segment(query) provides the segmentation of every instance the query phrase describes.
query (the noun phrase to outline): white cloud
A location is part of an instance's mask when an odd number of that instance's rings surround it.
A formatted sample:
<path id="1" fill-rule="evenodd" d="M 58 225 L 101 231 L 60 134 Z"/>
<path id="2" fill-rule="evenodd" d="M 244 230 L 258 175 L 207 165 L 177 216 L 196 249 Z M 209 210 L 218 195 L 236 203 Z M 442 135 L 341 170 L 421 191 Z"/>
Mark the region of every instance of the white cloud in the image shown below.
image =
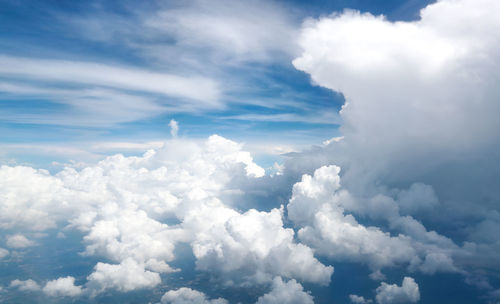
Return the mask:
<path id="1" fill-rule="evenodd" d="M 313 248 L 320 254 L 341 261 L 354 261 L 368 264 L 374 273 L 373 278 L 382 278 L 380 270 L 385 267 L 400 265 L 408 265 L 411 270 L 419 270 L 426 273 L 433 273 L 437 271 L 454 272 L 460 271 L 455 267 L 451 255 L 458 253 L 460 249 L 449 239 L 440 235 L 433 231 L 427 231 L 423 225 L 411 217 L 399 215 L 397 204 L 389 198 L 379 195 L 369 200 L 361 201 L 341 187 L 340 168 L 336 166 L 325 166 L 316 170 L 313 176 L 304 175 L 301 181 L 294 185 L 291 199 L 287 207 L 289 217 L 299 229 L 298 233 L 299 239 Z M 366 214 L 376 220 L 385 219 L 389 222 L 389 227 L 400 232 L 394 236 L 378 227 L 366 227 L 358 222 L 348 211 L 355 211 L 361 214 Z"/>
<path id="2" fill-rule="evenodd" d="M 9 255 L 9 251 L 7 249 L 1 248 L 0 249 L 0 259 L 1 259 Z"/>
<path id="3" fill-rule="evenodd" d="M 69 201 L 71 190 L 64 188 L 63 183 L 59 178 L 50 175 L 48 171 L 44 170 L 39 170 L 28 167 L 19 166 L 15 167 L 3 166 L 0 169 L 0 191 L 5 198 L 0 203 L 2 207 L 2 211 L 0 214 L 0 228 L 7 229 L 18 228 L 30 230 L 40 231 L 56 227 L 56 222 L 72 213 L 74 206 L 69 206 Z M 22 243 L 29 244 L 22 235 L 13 239 L 14 242 L 18 238 Z"/>
<path id="4" fill-rule="evenodd" d="M 308 293 L 304 291 L 302 286 L 294 280 L 291 280 L 287 282 L 283 282 L 283 281 L 279 276 L 273 279 L 272 290 L 268 293 L 258 298 L 257 304 L 314 304 L 313 297 Z"/>
<path id="5" fill-rule="evenodd" d="M 294 50 L 293 38 L 296 28 L 290 15 L 285 8 L 275 3 L 263 1 L 257 1 L 250 3 L 239 1 L 212 1 L 197 0 L 183 2 L 175 7 L 167 7 L 159 11 L 156 15 L 145 20 L 146 28 L 153 29 L 176 40 L 176 50 L 166 45 L 153 45 L 146 49 L 149 55 L 156 55 L 164 60 L 168 60 L 166 54 L 181 50 L 198 50 L 202 48 L 205 55 L 210 54 L 215 61 L 221 64 L 231 63 L 235 61 L 260 61 L 278 57 L 273 53 L 286 54 Z"/>
<path id="6" fill-rule="evenodd" d="M 37 84 L 26 85 L 5 83 L 0 83 L 0 91 L 16 101 L 33 98 L 43 99 L 61 105 L 65 110 L 56 110 L 49 115 L 36 109 L 25 109 L 21 112 L 14 109 L 5 109 L 0 114 L 3 120 L 16 123 L 31 123 L 35 124 L 98 127 L 108 127 L 119 123 L 128 122 L 153 117 L 172 109 L 167 103 L 159 103 L 153 98 L 135 93 L 121 91 L 107 88 L 86 88 L 60 89 L 57 85 Z"/>
<path id="7" fill-rule="evenodd" d="M 172 137 L 177 137 L 179 129 L 179 126 L 177 121 L 173 119 L 171 120 L 170 120 L 169 124 L 168 124 L 170 128 L 170 133 Z"/>
<path id="8" fill-rule="evenodd" d="M 140 289 L 147 289 L 152 288 L 161 283 L 161 279 L 158 273 L 144 270 L 144 265 L 141 265 L 131 258 L 128 258 L 119 264 L 115 265 L 98 262 L 95 267 L 94 272 L 87 277 L 88 282 L 87 286 L 92 296 L 109 289 L 115 289 L 124 292 Z"/>
<path id="9" fill-rule="evenodd" d="M 0 74 L 5 75 L 20 76 L 24 78 L 47 81 L 47 80 L 60 82 L 101 86 L 127 90 L 135 90 L 144 92 L 164 94 L 170 96 L 192 99 L 207 106 L 215 106 L 220 93 L 216 81 L 198 76 L 190 77 L 183 77 L 176 75 L 140 69 L 133 67 L 112 66 L 99 63 L 57 60 L 49 59 L 36 59 L 7 56 L 2 55 L 0 59 Z"/>
<path id="10" fill-rule="evenodd" d="M 67 277 L 61 277 L 55 280 L 47 282 L 43 289 L 43 292 L 48 295 L 54 297 L 66 297 L 64 296 L 72 297 L 79 296 L 82 292 L 81 286 L 76 286 L 74 277 L 69 276 Z"/>
<path id="11" fill-rule="evenodd" d="M 161 299 L 161 304 L 226 304 L 229 302 L 226 300 L 221 298 L 209 300 L 205 294 L 201 292 L 184 287 L 179 289 L 169 291 L 164 294 Z"/>
<path id="12" fill-rule="evenodd" d="M 31 279 L 25 280 L 19 280 L 18 279 L 11 281 L 11 283 L 9 285 L 10 288 L 16 288 L 22 291 L 37 291 L 41 290 L 41 287 L 35 281 Z"/>
<path id="13" fill-rule="evenodd" d="M 500 79 L 496 67 L 500 62 L 500 37 L 491 33 L 500 30 L 499 18 L 500 4 L 494 0 L 442 0 L 429 5 L 421 11 L 421 19 L 409 22 L 392 22 L 382 17 L 350 11 L 305 21 L 299 41 L 303 51 L 293 62 L 296 68 L 309 73 L 313 83 L 343 93 L 347 100 L 340 114 L 344 122 L 341 128 L 343 140 L 303 154 L 286 164 L 289 169 L 301 172 L 309 171 L 327 164 L 335 164 L 343 168 L 341 185 L 352 196 L 351 203 L 344 202 L 342 207 L 352 215 L 383 222 L 381 231 L 401 232 L 411 239 L 420 259 L 414 268 L 430 274 L 436 271 L 478 271 L 478 262 L 498 249 L 496 242 L 485 238 L 475 229 L 481 229 L 477 220 L 498 212 L 498 206 L 492 203 L 500 194 L 498 188 L 491 182 L 499 168 L 499 154 L 500 138 L 495 130 L 500 128 L 498 117 L 500 92 L 498 85 Z M 429 223 L 439 231 L 457 231 L 449 235 L 469 235 L 468 245 L 458 250 L 451 240 L 425 228 L 421 223 Z M 335 210 L 329 209 L 320 223 L 334 225 L 337 220 Z M 499 269 L 498 263 L 491 261 L 479 267 Z M 390 254 L 400 255 L 401 251 L 394 251 Z"/>
<path id="14" fill-rule="evenodd" d="M 410 303 L 417 303 L 420 299 L 420 294 L 418 285 L 413 278 L 409 277 L 404 277 L 401 287 L 395 284 L 390 285 L 384 282 L 377 288 L 377 292 L 376 299 L 377 303 L 382 304 Z"/>
<path id="15" fill-rule="evenodd" d="M 8 247 L 18 249 L 30 247 L 35 245 L 36 243 L 26 238 L 24 235 L 20 234 L 15 234 L 17 235 L 13 235 L 7 236 L 7 241 L 6 243 Z"/>
<path id="16" fill-rule="evenodd" d="M 342 122 L 337 112 L 331 112 L 323 109 L 320 113 L 314 113 L 307 116 L 302 113 L 298 114 L 291 113 L 269 114 L 243 114 L 235 115 L 231 116 L 219 117 L 219 119 L 233 120 L 254 121 L 275 122 L 294 122 L 338 125 Z"/>
<path id="17" fill-rule="evenodd" d="M 489 35 L 492 30 L 500 27 L 496 17 L 500 8 L 495 0 L 464 0 L 456 1 L 442 0 L 423 9 L 421 20 L 412 22 L 390 22 L 383 18 L 351 11 L 306 22 L 299 40 L 304 53 L 293 61 L 297 68 L 310 74 L 313 81 L 319 85 L 344 93 L 347 101 L 341 112 L 344 123 L 341 129 L 345 138 L 332 149 L 330 159 L 337 164 L 350 169 L 345 181 L 351 186 L 366 186 L 376 179 L 387 184 L 421 182 L 429 179 L 429 185 L 437 184 L 435 176 L 457 180 L 451 173 L 454 163 L 485 166 L 470 158 L 470 154 L 481 155 L 482 151 L 498 144 L 499 138 L 492 130 L 499 129 L 498 120 L 492 113 L 498 112 L 498 76 L 492 63 L 500 61 L 498 54 L 498 37 Z M 473 23 L 474 27 L 462 28 L 466 23 Z M 470 182 L 466 174 L 463 179 Z"/>
<path id="18" fill-rule="evenodd" d="M 350 296 L 349 294 L 349 298 L 351 302 L 351 303 L 358 304 L 366 304 L 374 302 L 370 299 L 366 299 L 362 296 L 358 296 L 358 295 L 351 294 Z"/>
<path id="19" fill-rule="evenodd" d="M 417 254 L 411 243 L 410 238 L 403 236 L 392 237 L 388 234 L 375 227 L 366 227 L 358 223 L 352 215 L 345 215 L 340 200 L 349 200 L 348 193 L 339 191 L 340 185 L 339 168 L 333 165 L 316 170 L 314 176 L 304 175 L 301 182 L 294 184 L 293 195 L 287 208 L 290 219 L 301 228 L 298 233 L 300 239 L 314 248 L 321 254 L 342 260 L 351 260 L 369 263 L 374 271 L 381 267 L 388 266 L 398 263 L 411 261 Z"/>
<path id="20" fill-rule="evenodd" d="M 84 167 L 78 170 L 67 166 L 54 176 L 43 170 L 37 170 L 27 167 L 0 167 L 0 185 L 6 199 L 0 202 L 3 211 L 0 215 L 3 229 L 31 230 L 42 231 L 62 225 L 70 224 L 67 228 L 77 228 L 84 233 L 85 254 L 103 257 L 119 264 L 115 265 L 99 263 L 88 279 L 94 293 L 113 288 L 124 291 L 157 285 L 161 282 L 159 273 L 176 271 L 167 264 L 175 258 L 173 253 L 177 242 L 192 242 L 199 231 L 193 229 L 192 225 L 186 222 L 189 215 L 206 209 L 209 213 L 219 208 L 235 215 L 239 213 L 224 205 L 218 197 L 229 199 L 227 193 L 239 193 L 238 189 L 225 188 L 231 183 L 232 187 L 263 175 L 265 171 L 254 163 L 250 154 L 241 150 L 241 145 L 219 136 L 212 136 L 204 142 L 188 141 L 177 139 L 165 143 L 164 147 L 156 151 L 150 150 L 140 157 L 111 156 L 93 166 Z M 20 236 L 16 236 L 6 243 L 13 245 L 15 240 L 22 241 L 24 245 L 29 244 Z M 171 226 L 163 223 L 169 219 L 175 219 L 183 224 Z M 124 274 L 124 278 L 113 276 L 113 271 Z M 199 229 L 205 229 L 206 225 L 200 225 Z M 143 277 L 142 281 L 137 281 L 136 277 Z"/>
<path id="21" fill-rule="evenodd" d="M 166 225 L 152 219 L 143 211 L 120 210 L 119 205 L 108 205 L 105 209 L 100 211 L 102 219 L 95 221 L 84 238 L 84 243 L 88 244 L 84 253 L 86 255 L 97 255 L 104 256 L 114 261 L 119 262 L 131 257 L 136 261 L 143 263 L 147 263 L 158 264 L 154 260 L 170 261 L 174 258 L 173 254 L 174 244 L 179 232 L 171 229 Z"/>
<path id="22" fill-rule="evenodd" d="M 216 208 L 212 207 L 210 213 L 205 208 L 192 212 L 185 222 L 188 227 L 195 230 L 195 239 L 192 244 L 194 254 L 197 259 L 196 265 L 198 269 L 222 274 L 228 283 L 253 282 L 261 283 L 271 281 L 273 277 L 280 276 L 327 285 L 333 272 L 333 267 L 323 265 L 314 257 L 313 252 L 309 247 L 294 242 L 294 230 L 283 228 L 281 210 L 274 209 L 269 212 L 258 212 L 254 208 L 241 215 L 224 207 Z"/>

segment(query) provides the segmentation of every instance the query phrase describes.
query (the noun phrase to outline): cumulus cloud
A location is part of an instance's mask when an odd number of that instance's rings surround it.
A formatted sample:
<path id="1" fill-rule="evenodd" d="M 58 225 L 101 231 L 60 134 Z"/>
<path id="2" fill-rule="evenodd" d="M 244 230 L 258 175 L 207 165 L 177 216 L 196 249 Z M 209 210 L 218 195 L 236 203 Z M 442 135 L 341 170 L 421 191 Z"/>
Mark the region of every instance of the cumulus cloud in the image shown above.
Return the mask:
<path id="1" fill-rule="evenodd" d="M 198 270 L 205 271 L 228 285 L 269 284 L 275 276 L 328 285 L 334 267 L 324 265 L 314 257 L 314 251 L 307 246 L 296 242 L 294 230 L 283 226 L 283 208 L 265 212 L 252 209 L 242 213 L 231 206 L 246 184 L 264 175 L 264 170 L 253 162 L 251 155 L 241 149 L 241 145 L 219 136 L 212 136 L 202 143 L 177 139 L 165 143 L 164 147 L 156 151 L 152 150 L 139 157 L 111 156 L 93 166 L 77 170 L 68 166 L 55 175 L 25 167 L 3 167 L 4 177 L 12 186 L 8 188 L 12 202 L 20 201 L 24 213 L 11 204 L 5 204 L 10 216 L 8 226 L 26 230 L 34 229 L 40 231 L 66 224 L 66 229 L 76 228 L 83 233 L 84 255 L 104 258 L 107 262 L 98 262 L 87 278 L 86 287 L 93 296 L 108 290 L 128 291 L 154 287 L 162 282 L 159 274 L 178 271 L 168 264 L 176 258 L 174 251 L 178 243 L 188 243 L 192 248 Z M 29 191 L 23 174 L 38 184 L 38 193 Z M 36 227 L 27 224 L 36 217 L 44 224 Z M 175 220 L 178 224 L 168 225 L 167 220 Z"/>
<path id="2" fill-rule="evenodd" d="M 161 299 L 161 304 L 228 304 L 227 300 L 221 298 L 209 300 L 204 293 L 188 288 L 184 287 L 179 289 L 169 291 L 164 294 Z"/>
<path id="3" fill-rule="evenodd" d="M 500 193 L 492 181 L 500 165 L 500 138 L 495 130 L 499 128 L 499 121 L 494 113 L 498 113 L 500 93 L 497 85 L 499 78 L 496 67 L 500 61 L 499 51 L 500 37 L 489 33 L 500 28 L 497 16 L 500 9 L 499 2 L 492 0 L 442 0 L 429 5 L 421 11 L 419 20 L 408 22 L 392 22 L 381 16 L 353 11 L 348 11 L 305 21 L 299 40 L 303 53 L 293 61 L 295 67 L 308 73 L 314 83 L 341 93 L 345 96 L 346 102 L 340 113 L 344 123 L 341 128 L 343 139 L 320 148 L 296 155 L 287 164 L 288 170 L 298 172 L 310 172 L 323 165 L 335 164 L 341 167 L 342 187 L 349 192 L 352 202 L 343 204 L 343 208 L 355 217 L 377 221 L 383 230 L 401 233 L 413 240 L 413 248 L 423 251 L 414 268 L 430 274 L 436 271 L 477 271 L 477 267 L 500 269 L 498 264 L 490 259 L 488 263 L 478 262 L 498 250 L 497 238 L 486 239 L 480 222 L 498 212 L 497 202 Z M 454 232 L 449 236 L 468 235 L 467 242 L 459 251 L 450 239 L 425 228 L 422 223 L 429 223 L 438 231 Z M 335 216 L 335 212 L 329 209 L 323 219 L 323 226 Z M 488 231 L 496 231 L 497 221 L 487 221 Z M 391 242 L 405 243 L 401 236 L 392 236 Z M 402 260 L 408 260 L 403 252 L 395 250 L 391 255 L 403 253 Z"/>
<path id="4" fill-rule="evenodd" d="M 62 277 L 55 280 L 50 281 L 46 283 L 42 290 L 46 294 L 53 297 L 66 297 L 64 296 L 72 297 L 79 296 L 82 292 L 81 286 L 76 286 L 74 277 L 69 276 L 67 277 Z"/>
<path id="5" fill-rule="evenodd" d="M 283 281 L 279 276 L 273 279 L 272 290 L 268 293 L 258 298 L 257 304 L 314 304 L 313 297 L 308 293 L 304 291 L 302 286 L 294 280 L 291 280 L 287 282 L 283 282 Z"/>
<path id="6" fill-rule="evenodd" d="M 366 304 L 374 302 L 370 299 L 366 299 L 362 296 L 358 296 L 358 295 L 351 294 L 350 296 L 349 294 L 349 298 L 351 302 L 351 303 L 358 304 Z"/>
<path id="7" fill-rule="evenodd" d="M 204 225 L 195 229 L 197 230 L 195 239 L 192 245 L 198 269 L 213 272 L 218 272 L 230 282 L 235 283 L 248 280 L 256 282 L 263 282 L 270 281 L 277 275 L 289 278 L 295 278 L 305 281 L 323 284 L 328 284 L 333 271 L 333 267 L 324 265 L 315 258 L 312 250 L 308 247 L 294 242 L 294 233 L 292 229 L 283 228 L 282 211 L 275 208 L 269 212 L 260 212 L 252 209 L 242 214 L 221 207 L 217 211 L 214 207 L 210 213 L 203 210 L 185 221 L 190 225 Z"/>
<path id="8" fill-rule="evenodd" d="M 41 288 L 38 283 L 31 279 L 25 280 L 19 280 L 18 279 L 11 281 L 11 283 L 9 285 L 10 288 L 16 288 L 21 291 L 37 291 L 41 290 Z"/>
<path id="9" fill-rule="evenodd" d="M 100 215 L 101 219 L 96 220 L 93 225 L 89 228 L 88 234 L 84 237 L 84 241 L 87 245 L 84 255 L 97 255 L 104 256 L 114 261 L 118 262 L 123 261 L 128 258 L 132 258 L 139 262 L 153 265 L 153 268 L 161 268 L 158 261 L 170 261 L 174 258 L 173 251 L 175 247 L 174 243 L 179 234 L 178 230 L 170 229 L 168 225 L 159 222 L 148 217 L 145 211 L 120 210 L 119 205 L 107 205 L 105 209 L 100 211 Z M 165 265 L 166 269 L 161 272 L 170 272 L 174 270 Z"/>
<path id="10" fill-rule="evenodd" d="M 239 144 L 218 136 L 213 136 L 204 142 L 176 140 L 165 143 L 165 147 L 156 151 L 151 150 L 140 157 L 111 156 L 95 165 L 78 170 L 68 166 L 54 176 L 43 170 L 37 170 L 27 167 L 14 167 L 4 166 L 0 168 L 1 191 L 6 199 L 1 201 L 2 228 L 10 229 L 43 231 L 63 225 L 78 229 L 84 233 L 85 255 L 103 257 L 118 264 L 98 263 L 89 278 L 89 284 L 95 292 L 108 289 L 129 290 L 157 285 L 160 281 L 159 273 L 176 271 L 167 264 L 175 258 L 173 252 L 177 242 L 193 242 L 195 237 L 211 223 L 203 223 L 196 227 L 188 222 L 191 215 L 218 206 L 232 215 L 240 214 L 221 202 L 228 184 L 238 178 L 241 182 L 264 175 L 264 169 L 255 164 L 250 154 L 242 150 Z M 8 237 L 7 246 L 19 248 L 34 244 L 25 237 L 19 234 Z M 171 226 L 164 223 L 170 218 L 183 224 Z M 116 277 L 112 273 L 121 273 L 123 277 Z M 224 218 L 218 222 L 228 220 Z"/>
<path id="11" fill-rule="evenodd" d="M 30 240 L 23 235 L 21 234 L 16 234 L 7 237 L 7 243 L 6 241 L 7 246 L 11 248 L 18 249 L 30 247 L 35 245 L 36 243 Z"/>
<path id="12" fill-rule="evenodd" d="M 470 179 L 465 172 L 460 171 L 460 179 L 452 171 L 462 165 L 486 167 L 480 158 L 471 157 L 498 145 L 499 139 L 497 133 L 489 131 L 498 129 L 498 121 L 492 113 L 498 112 L 498 75 L 492 63 L 499 61 L 497 36 L 487 34 L 500 26 L 495 17 L 500 8 L 495 0 L 463 0 L 457 1 L 443 0 L 428 6 L 422 11 L 420 20 L 411 22 L 390 22 L 383 17 L 351 11 L 305 22 L 300 40 L 304 53 L 293 61 L 297 68 L 310 74 L 313 81 L 320 85 L 343 93 L 347 99 L 341 113 L 344 123 L 341 129 L 344 139 L 331 150 L 330 160 L 347 169 L 345 183 L 352 187 L 365 187 L 376 179 L 389 185 L 428 181 L 434 188 L 438 187 L 443 198 L 456 200 L 466 193 L 459 189 L 444 191 L 447 186 L 439 181 L 448 178 L 455 183 L 462 183 L 483 191 L 485 185 Z M 468 22 L 475 26 L 463 28 Z M 495 169 L 498 162 L 491 159 Z M 475 175 L 476 180 L 484 176 Z"/>
<path id="13" fill-rule="evenodd" d="M 418 285 L 413 278 L 409 277 L 404 277 L 401 287 L 395 284 L 390 285 L 384 282 L 377 288 L 377 292 L 376 299 L 377 303 L 382 304 L 405 303 L 414 303 L 418 302 L 420 298 L 420 294 Z"/>
<path id="14" fill-rule="evenodd" d="M 141 265 L 131 258 L 127 258 L 121 263 L 116 265 L 103 263 L 99 262 L 95 267 L 94 272 L 87 277 L 88 282 L 87 287 L 93 296 L 108 289 L 115 289 L 124 292 L 139 289 L 152 288 L 161 283 L 161 279 L 158 273 L 145 270 L 143 265 Z"/>
<path id="15" fill-rule="evenodd" d="M 439 271 L 457 271 L 450 254 L 460 250 L 451 240 L 432 231 L 427 231 L 423 225 L 409 216 L 400 216 L 395 202 L 386 197 L 380 197 L 371 201 L 359 201 L 346 190 L 341 187 L 340 168 L 336 166 L 323 166 L 315 171 L 313 176 L 304 175 L 301 181 L 293 186 L 292 196 L 287 206 L 289 219 L 293 221 L 299 229 L 298 234 L 300 240 L 315 249 L 318 253 L 340 261 L 354 261 L 368 264 L 374 273 L 372 278 L 382 278 L 381 268 L 399 265 L 406 265 L 412 270 L 418 270 L 428 273 Z M 394 236 L 378 227 L 374 226 L 367 227 L 359 223 L 353 215 L 346 212 L 364 208 L 364 212 L 369 212 L 372 216 L 378 212 L 384 212 L 383 218 L 390 213 L 391 207 L 395 208 L 393 213 L 389 218 L 390 227 L 401 232 Z"/>

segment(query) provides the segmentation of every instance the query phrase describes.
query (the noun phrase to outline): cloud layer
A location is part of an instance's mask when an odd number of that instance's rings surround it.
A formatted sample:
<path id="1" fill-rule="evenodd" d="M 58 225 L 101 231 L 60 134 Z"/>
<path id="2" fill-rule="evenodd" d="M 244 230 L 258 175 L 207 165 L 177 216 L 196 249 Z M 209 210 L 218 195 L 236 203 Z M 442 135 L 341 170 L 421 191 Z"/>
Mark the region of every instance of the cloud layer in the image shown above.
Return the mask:
<path id="1" fill-rule="evenodd" d="M 423 289 L 437 272 L 476 286 L 488 301 L 498 296 L 500 210 L 498 180 L 500 141 L 498 130 L 500 42 L 498 37 L 500 4 L 493 0 L 441 0 L 422 9 L 420 21 L 392 22 L 381 16 L 348 11 L 305 21 L 298 41 L 303 53 L 293 61 L 296 68 L 308 73 L 315 84 L 343 93 L 347 100 L 340 114 L 343 120 L 342 135 L 302 153 L 291 153 L 276 174 L 268 174 L 240 144 L 215 134 L 202 142 L 179 137 L 179 123 L 170 121 L 172 139 L 140 156 L 112 155 L 92 165 L 66 166 L 57 173 L 25 166 L 0 166 L 0 259 L 20 263 L 36 248 L 46 248 L 49 238 L 75 232 L 82 247 L 78 257 L 93 262 L 86 274 L 62 273 L 50 278 L 18 278 L 9 280 L 9 292 L 40 292 L 51 298 L 79 297 L 90 301 L 108 294 L 150 292 L 162 303 L 228 304 L 232 291 L 247 293 L 246 303 L 314 303 L 314 295 L 308 292 L 309 286 L 329 286 L 335 265 L 360 265 L 360 274 L 366 270 L 364 285 L 344 287 L 345 299 L 355 303 L 417 303 Z M 249 8 L 243 19 L 231 18 L 231 12 L 242 10 L 237 4 L 209 7 L 205 1 L 195 1 L 196 12 L 181 5 L 177 10 L 163 11 L 146 26 L 173 37 L 186 48 L 199 45 L 215 50 L 222 44 L 231 45 L 230 51 L 218 54 L 230 62 L 242 62 L 240 56 L 262 60 L 285 43 L 271 39 L 276 34 L 291 35 L 286 17 Z M 210 103 L 217 100 L 218 91 L 210 80 L 202 77 L 195 82 L 172 75 L 79 62 L 69 64 L 81 73 L 65 71 L 57 60 L 41 61 L 1 57 L 6 64 L 0 72 L 35 79 L 43 78 L 41 67 L 49 64 L 55 67 L 47 79 L 75 78 L 77 83 L 101 85 L 115 90 L 128 85 L 132 89 Z M 271 31 L 246 37 L 245 33 L 253 32 L 255 23 L 267 21 Z M 199 26 L 205 26 L 198 36 L 189 34 Z M 188 258 L 178 253 L 188 247 Z M 387 283 L 402 280 L 401 285 Z M 165 30 L 166 23 L 175 25 Z M 173 81 L 172 87 L 162 83 Z M 197 274 L 189 278 L 189 270 Z"/>

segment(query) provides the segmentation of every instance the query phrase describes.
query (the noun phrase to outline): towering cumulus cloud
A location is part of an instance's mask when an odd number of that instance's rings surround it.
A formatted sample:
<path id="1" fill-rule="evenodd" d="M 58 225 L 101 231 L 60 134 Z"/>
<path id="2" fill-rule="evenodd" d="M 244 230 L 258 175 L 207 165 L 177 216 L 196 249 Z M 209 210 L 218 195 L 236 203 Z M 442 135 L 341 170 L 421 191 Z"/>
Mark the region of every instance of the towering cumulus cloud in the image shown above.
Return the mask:
<path id="1" fill-rule="evenodd" d="M 310 74 L 314 83 L 345 94 L 346 102 L 341 111 L 343 140 L 330 142 L 326 147 L 298 155 L 287 166 L 295 170 L 311 172 L 320 165 L 335 164 L 341 167 L 340 180 L 345 192 L 338 191 L 337 169 L 321 169 L 295 186 L 289 209 L 291 218 L 300 226 L 299 237 L 325 255 L 365 261 L 375 269 L 395 263 L 409 263 L 409 268 L 431 274 L 440 271 L 460 272 L 470 276 L 500 272 L 498 236 L 492 233 L 500 228 L 498 174 L 500 167 L 500 147 L 499 128 L 500 93 L 499 80 L 500 49 L 499 22 L 500 2 L 493 0 L 442 0 L 423 8 L 419 21 L 405 22 L 390 22 L 383 17 L 351 11 L 305 21 L 300 39 L 303 53 L 293 61 L 295 67 Z M 383 223 L 379 228 L 361 226 L 352 215 L 370 222 Z M 438 232 L 427 230 L 421 223 L 425 223 Z M 397 234 L 392 236 L 381 231 L 390 231 Z M 446 232 L 448 237 L 440 236 L 439 231 Z M 488 288 L 483 279 L 481 285 Z"/>

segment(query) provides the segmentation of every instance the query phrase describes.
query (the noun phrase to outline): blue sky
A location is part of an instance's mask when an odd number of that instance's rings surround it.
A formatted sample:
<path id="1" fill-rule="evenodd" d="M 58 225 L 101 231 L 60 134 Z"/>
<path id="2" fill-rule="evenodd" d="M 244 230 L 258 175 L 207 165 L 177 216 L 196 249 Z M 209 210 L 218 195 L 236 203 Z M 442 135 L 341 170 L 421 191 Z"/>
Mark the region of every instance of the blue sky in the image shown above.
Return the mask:
<path id="1" fill-rule="evenodd" d="M 347 303 L 361 304 L 432 303 L 500 303 L 500 228 L 499 189 L 500 155 L 499 114 L 500 4 L 495 0 L 405 0 L 231 1 L 227 0 L 151 1 L 3 1 L 0 7 L 0 303 L 52 303 L 279 304 Z"/>
<path id="2" fill-rule="evenodd" d="M 62 162 L 73 160 L 87 152 L 94 160 L 110 151 L 88 148 L 96 144 L 109 142 L 142 143 L 162 140 L 168 136 L 168 123 L 172 118 L 180 122 L 180 135 L 192 138 L 202 138 L 215 133 L 247 143 L 267 168 L 281 153 L 295 151 L 338 135 L 341 120 L 337 113 L 344 101 L 343 95 L 312 84 L 308 75 L 295 69 L 291 63 L 297 48 L 285 36 L 278 42 L 268 38 L 272 35 L 290 35 L 299 28 L 304 18 L 325 15 L 351 8 L 376 14 L 384 14 L 395 20 L 415 19 L 426 1 L 351 1 L 279 2 L 266 4 L 270 10 L 263 9 L 256 4 L 217 4 L 210 8 L 195 2 L 153 2 L 145 4 L 130 2 L 99 1 L 62 3 L 50 1 L 31 2 L 5 1 L 1 10 L 2 25 L 0 41 L 4 63 L 15 58 L 14 71 L 5 69 L 1 72 L 2 90 L 1 96 L 2 110 L 1 139 L 4 151 L 1 156 L 2 161 L 47 165 L 47 159 L 25 146 L 37 144 L 44 147 L 36 149 Z M 187 92 L 170 92 L 143 87 L 131 88 L 128 82 L 113 84 L 86 79 L 80 69 L 93 69 L 92 64 L 116 68 L 131 69 L 138 73 L 156 73 L 187 77 L 199 77 L 217 87 L 216 92 L 200 92 L 201 96 L 185 96 Z M 224 45 L 225 33 L 201 32 L 189 41 L 188 33 L 190 25 L 179 20 L 169 20 L 161 29 L 153 22 L 163 22 L 157 15 L 174 9 L 195 16 L 200 15 L 207 19 L 216 18 L 220 26 L 237 27 L 231 35 L 242 35 L 237 40 Z M 277 32 L 268 35 L 251 23 L 265 10 L 268 15 L 269 30 Z M 51 69 L 64 69 L 67 61 L 80 65 L 64 77 L 46 77 Z M 33 73 L 29 70 L 33 63 L 45 71 Z M 199 90 L 197 80 L 193 80 L 188 91 Z M 105 71 L 112 78 L 117 71 Z M 140 109 L 131 105 L 135 102 L 140 103 Z M 252 7 L 248 13 L 241 6 Z M 268 145 L 270 149 L 262 149 L 262 145 Z M 72 151 L 63 148 L 73 147 Z"/>

